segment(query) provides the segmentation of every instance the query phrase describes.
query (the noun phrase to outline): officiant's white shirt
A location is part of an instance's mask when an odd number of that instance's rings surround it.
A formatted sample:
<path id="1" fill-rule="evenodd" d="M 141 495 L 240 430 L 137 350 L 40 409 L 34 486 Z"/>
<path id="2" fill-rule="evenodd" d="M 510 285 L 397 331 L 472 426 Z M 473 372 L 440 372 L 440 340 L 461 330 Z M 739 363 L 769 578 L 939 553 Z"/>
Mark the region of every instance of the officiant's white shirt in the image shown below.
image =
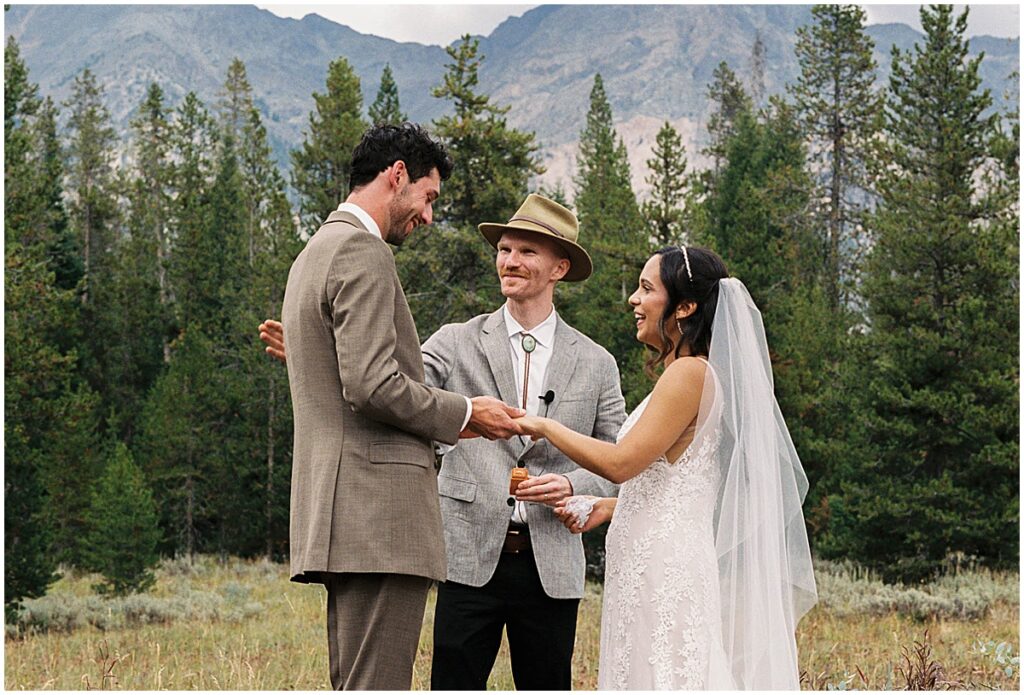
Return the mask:
<path id="1" fill-rule="evenodd" d="M 529 415 L 546 414 L 546 409 L 541 409 L 547 367 L 553 353 L 554 338 L 557 322 L 557 314 L 553 306 L 547 318 L 528 332 L 517 322 L 510 312 L 506 303 L 502 309 L 512 355 L 512 362 L 514 367 L 517 398 L 516 407 L 523 406 L 523 396 L 525 361 L 526 354 L 522 347 L 522 334 L 527 333 L 535 338 L 537 346 L 530 356 L 529 382 L 527 389 L 526 410 Z M 513 508 L 512 521 L 519 523 L 528 523 L 526 505 L 518 501 Z"/>

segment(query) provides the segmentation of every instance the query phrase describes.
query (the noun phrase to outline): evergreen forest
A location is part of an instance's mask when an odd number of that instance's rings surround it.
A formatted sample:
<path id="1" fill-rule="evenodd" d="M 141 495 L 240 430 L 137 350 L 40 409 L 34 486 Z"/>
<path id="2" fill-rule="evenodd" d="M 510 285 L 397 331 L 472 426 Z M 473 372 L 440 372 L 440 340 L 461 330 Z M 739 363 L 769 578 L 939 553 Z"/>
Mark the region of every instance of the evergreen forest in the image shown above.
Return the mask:
<path id="1" fill-rule="evenodd" d="M 644 176 L 650 191 L 638 197 L 601 75 L 595 73 L 570 189 L 538 190 L 572 207 L 596 270 L 588 282 L 559 286 L 555 302 L 561 317 L 608 349 L 617 359 L 629 409 L 651 389 L 626 302 L 644 262 L 655 249 L 678 244 L 709 246 L 748 287 L 765 319 L 778 399 L 811 484 L 804 510 L 813 549 L 818 558 L 855 560 L 890 581 L 925 582 L 957 562 L 1009 569 L 1019 565 L 1019 111 L 997 112 L 968 52 L 967 13 L 947 5 L 922 7 L 923 40 L 910 51 L 894 51 L 891 80 L 879 89 L 863 10 L 855 5 L 818 5 L 794 42 L 801 73 L 783 94 L 766 98 L 757 45 L 748 66 L 719 65 L 706 91 L 713 108 L 702 152 L 687 152 L 679 133 L 665 123 Z M 364 105 L 358 78 L 343 55 L 331 63 L 288 172 L 276 165 L 243 62 L 230 63 L 217 101 L 205 104 L 192 93 L 171 104 L 158 83 L 150 86 L 125 134 L 114 131 L 99 83 L 87 68 L 76 77 L 71 99 L 57 104 L 35 86 L 13 38 L 5 46 L 4 200 L 5 606 L 10 616 L 24 599 L 42 596 L 61 570 L 100 571 L 111 594 L 145 590 L 158 557 L 206 555 L 287 558 L 292 422 L 286 369 L 265 354 L 255 331 L 262 319 L 279 317 L 289 266 L 311 234 L 348 193 L 348 156 L 369 124 L 405 120 L 390 66 L 383 70 L 375 101 Z M 447 72 L 432 92 L 449 114 L 425 125 L 448 146 L 456 164 L 435 209 L 435 226 L 418 229 L 395 256 L 422 341 L 446 323 L 493 311 L 502 303 L 491 250 L 475 225 L 509 219 L 542 171 L 539 142 L 509 124 L 509 109 L 479 90 L 480 44 L 468 36 L 448 48 Z M 587 541 L 592 571 L 601 574 L 600 535 Z"/>

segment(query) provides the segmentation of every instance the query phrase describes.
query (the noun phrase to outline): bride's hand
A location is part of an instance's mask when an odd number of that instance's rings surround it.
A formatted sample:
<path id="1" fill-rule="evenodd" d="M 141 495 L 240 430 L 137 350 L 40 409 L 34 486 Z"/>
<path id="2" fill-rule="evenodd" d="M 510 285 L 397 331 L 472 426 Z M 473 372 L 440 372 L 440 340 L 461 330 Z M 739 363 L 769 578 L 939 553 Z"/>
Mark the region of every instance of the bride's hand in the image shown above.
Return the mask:
<path id="1" fill-rule="evenodd" d="M 524 433 L 530 436 L 532 440 L 537 440 L 545 437 L 546 427 L 549 422 L 547 418 L 527 415 L 520 418 L 516 419 L 516 423 Z"/>
<path id="2" fill-rule="evenodd" d="M 556 505 L 553 511 L 571 533 L 577 534 L 589 531 L 610 520 L 613 513 L 616 500 L 615 498 L 601 498 L 590 496 L 584 496 L 588 499 L 594 500 L 594 505 L 584 525 L 579 525 L 579 519 L 575 514 L 566 510 L 565 506 L 572 497 L 565 498 Z"/>

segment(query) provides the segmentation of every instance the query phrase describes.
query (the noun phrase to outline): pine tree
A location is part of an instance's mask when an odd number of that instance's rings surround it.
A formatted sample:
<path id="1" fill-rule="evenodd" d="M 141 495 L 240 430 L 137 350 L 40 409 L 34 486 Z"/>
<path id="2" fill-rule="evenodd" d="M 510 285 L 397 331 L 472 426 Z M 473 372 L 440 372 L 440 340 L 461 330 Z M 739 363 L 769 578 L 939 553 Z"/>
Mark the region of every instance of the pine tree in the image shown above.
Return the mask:
<path id="1" fill-rule="evenodd" d="M 586 227 L 594 237 L 592 243 L 596 252 L 617 260 L 620 266 L 620 272 L 612 271 L 620 282 L 620 297 L 623 301 L 628 295 L 626 289 L 637 279 L 622 266 L 627 265 L 636 266 L 646 261 L 648 246 L 642 231 L 642 220 L 631 184 L 631 177 L 625 144 L 615 130 L 611 107 L 605 92 L 602 77 L 597 74 L 591 93 L 586 127 L 580 134 L 578 173 L 574 181 L 576 186 L 576 201 L 582 228 L 585 217 L 587 221 Z"/>
<path id="2" fill-rule="evenodd" d="M 328 68 L 325 94 L 313 93 L 316 110 L 310 114 L 308 131 L 300 148 L 292 152 L 292 184 L 299 197 L 299 214 L 306 232 L 313 235 L 322 221 L 348 196 L 351 154 L 367 127 L 361 116 L 362 98 L 359 80 L 346 58 L 337 58 Z"/>
<path id="3" fill-rule="evenodd" d="M 762 107 L 765 94 L 765 75 L 767 55 L 766 47 L 759 29 L 755 34 L 755 40 L 751 50 L 750 67 L 750 95 L 753 108 L 758 109 Z"/>
<path id="4" fill-rule="evenodd" d="M 103 340 L 104 348 L 97 356 L 103 378 L 104 393 L 110 425 L 120 440 L 130 443 L 135 431 L 135 421 L 146 393 L 162 369 L 168 356 L 167 341 L 172 320 L 166 269 L 168 263 L 173 167 L 170 158 L 170 126 L 161 88 L 152 84 L 131 123 L 130 166 L 122 175 L 129 211 L 125 217 L 125 233 L 117 238 L 111 249 L 111 260 L 100 294 L 104 299 Z"/>
<path id="5" fill-rule="evenodd" d="M 87 517 L 88 529 L 85 537 L 84 568 L 103 574 L 104 580 L 94 587 L 97 591 L 119 596 L 146 590 L 156 581 L 151 569 L 159 559 L 157 548 L 160 538 L 157 509 L 151 492 L 139 467 L 135 465 L 126 445 L 118 443 L 92 495 Z"/>
<path id="6" fill-rule="evenodd" d="M 89 305 L 94 287 L 104 276 L 111 246 L 114 240 L 117 209 L 114 188 L 114 168 L 113 164 L 116 135 L 110 121 L 109 112 L 103 102 L 103 92 L 91 70 L 85 69 L 74 81 L 72 95 L 65 105 L 71 110 L 68 124 L 70 132 L 68 150 L 69 159 L 68 188 L 72 226 L 76 233 L 83 254 L 84 284 L 82 298 L 84 304 Z"/>
<path id="7" fill-rule="evenodd" d="M 6 462 L 4 469 L 4 605 L 9 621 L 17 611 L 23 599 L 42 597 L 51 583 L 56 580 L 57 559 L 52 550 L 52 531 L 45 511 L 49 503 L 42 477 L 49 427 L 40 432 L 37 428 L 46 425 L 46 417 L 60 410 L 65 392 L 59 388 L 47 388 L 46 381 L 50 376 L 65 377 L 72 366 L 50 347 L 42 344 L 31 325 L 21 324 L 16 332 L 5 331 L 4 368 L 4 390 L 7 412 L 4 422 L 4 447 Z M 49 300 L 36 305 L 37 310 L 52 307 L 52 290 L 41 297 L 32 292 L 32 288 L 46 288 L 45 271 L 41 262 L 32 263 L 18 253 L 16 245 L 8 243 L 5 250 L 4 318 L 9 328 L 19 316 L 10 303 L 17 300 Z"/>
<path id="8" fill-rule="evenodd" d="M 473 225 L 486 220 L 506 220 L 518 207 L 525 196 L 529 177 L 543 172 L 536 155 L 538 149 L 533 135 L 509 127 L 505 116 L 511 107 L 492 104 L 489 95 L 478 92 L 479 69 L 484 57 L 479 54 L 479 41 L 466 35 L 460 42 L 446 49 L 450 59 L 440 85 L 432 89 L 433 96 L 453 102 L 454 115 L 441 117 L 434 124 L 436 134 L 447 144 L 455 162 L 452 176 L 445 184 L 445 192 L 441 200 L 440 215 L 446 224 L 452 226 Z"/>
<path id="9" fill-rule="evenodd" d="M 242 63 L 236 60 L 224 90 L 224 100 L 248 115 L 223 135 L 236 143 L 241 180 L 240 185 L 245 222 L 243 259 L 245 280 L 237 305 L 228 318 L 222 349 L 225 359 L 225 392 L 234 394 L 238 416 L 231 419 L 230 451 L 223 459 L 231 464 L 225 473 L 233 479 L 218 498 L 223 534 L 231 551 L 248 555 L 263 552 L 269 557 L 283 553 L 287 537 L 288 480 L 291 421 L 287 387 L 279 368 L 247 339 L 250 328 L 266 316 L 279 314 L 288 269 L 301 247 L 284 189 L 284 181 L 273 161 L 266 131 L 253 101 Z M 263 524 L 252 522 L 261 515 Z"/>
<path id="10" fill-rule="evenodd" d="M 651 158 L 646 163 L 651 172 L 645 180 L 651 187 L 651 199 L 641 205 L 642 212 L 652 230 L 658 246 L 678 245 L 683 239 L 682 217 L 687 185 L 686 169 L 687 164 L 685 147 L 678 132 L 666 121 L 656 136 L 656 144 Z"/>
<path id="11" fill-rule="evenodd" d="M 62 268 L 59 252 L 67 234 L 60 195 L 55 196 L 55 186 L 62 173 L 60 157 L 54 155 L 54 118 L 52 103 L 38 101 L 36 86 L 30 83 L 13 38 L 5 49 L 5 403 L 5 454 L 8 463 L 5 478 L 5 538 L 7 605 L 14 606 L 23 597 L 40 595 L 52 579 L 56 562 L 76 562 L 76 544 L 83 521 L 83 485 L 93 477 L 97 457 L 94 446 L 96 398 L 79 378 L 79 366 L 74 349 L 79 307 L 71 290 L 60 287 L 55 273 Z"/>
<path id="12" fill-rule="evenodd" d="M 35 120 L 34 126 L 38 155 L 36 162 L 36 173 L 39 178 L 38 188 L 42 193 L 42 207 L 35 212 L 35 225 L 40 229 L 46 229 L 49 264 L 55 275 L 57 286 L 62 289 L 74 289 L 82 278 L 84 271 L 81 254 L 69 222 L 63 199 L 65 163 L 57 125 L 57 110 L 51 98 L 47 96 L 43 100 Z"/>
<path id="13" fill-rule="evenodd" d="M 81 264 L 68 225 L 62 198 L 64 169 L 63 155 L 56 129 L 56 113 L 51 98 L 39 99 L 37 87 L 28 81 L 28 75 L 15 40 L 9 36 L 5 52 L 5 236 L 6 242 L 44 249 L 48 259 L 49 268 L 56 273 L 58 286 L 64 289 L 74 288 L 81 276 Z"/>
<path id="14" fill-rule="evenodd" d="M 401 111 L 398 90 L 390 65 L 386 64 L 383 70 L 379 87 L 376 97 L 368 112 L 370 122 L 374 125 L 381 124 L 398 125 L 408 120 L 406 115 Z"/>
<path id="15" fill-rule="evenodd" d="M 742 114 L 753 110 L 753 103 L 733 71 L 729 67 L 723 60 L 713 72 L 713 81 L 708 87 L 708 99 L 713 105 L 707 128 L 709 139 L 707 147 L 702 150 L 702 154 L 712 157 L 713 162 L 712 174 L 717 175 L 725 155 L 726 144 L 734 133 L 737 120 Z"/>
<path id="16" fill-rule="evenodd" d="M 805 163 L 802 132 L 791 107 L 775 97 L 759 119 L 748 111 L 741 114 L 734 125 L 734 133 L 725 144 L 721 169 L 713 187 L 699 203 L 701 226 L 694 230 L 695 243 L 713 248 L 722 256 L 731 274 L 744 282 L 762 313 L 771 352 L 776 394 L 814 491 L 815 485 L 835 463 L 834 420 L 844 411 L 837 390 L 831 390 L 837 369 L 835 318 L 826 301 L 820 278 L 822 250 L 814 231 L 810 202 L 813 188 Z"/>
<path id="17" fill-rule="evenodd" d="M 606 95 L 602 78 L 597 74 L 592 88 L 586 126 L 580 136 L 575 202 L 580 223 L 582 245 L 589 250 L 594 266 L 593 276 L 581 285 L 560 287 L 563 307 L 570 323 L 605 347 L 624 364 L 629 362 L 628 355 L 638 348 L 631 334 L 607 319 L 607 307 L 623 306 L 650 251 L 649 238 L 632 188 L 626 147 L 615 130 L 611 106 Z M 624 382 L 629 382 L 630 375 L 623 375 Z"/>
<path id="18" fill-rule="evenodd" d="M 823 194 L 815 197 L 827 200 L 818 212 L 825 227 L 820 231 L 826 251 L 825 266 L 822 271 L 830 304 L 835 312 L 847 304 L 859 261 L 868 241 L 863 231 L 863 216 L 870 204 L 867 166 L 880 129 L 883 111 L 881 94 L 874 89 L 876 64 L 872 56 L 874 44 L 864 31 L 865 11 L 856 5 L 816 5 L 811 9 L 815 24 L 797 29 L 796 53 L 801 69 L 797 83 L 789 87 L 805 133 L 810 143 L 812 161 L 816 163 Z"/>
<path id="19" fill-rule="evenodd" d="M 417 288 L 408 296 L 421 334 L 428 335 L 445 323 L 466 320 L 474 315 L 492 310 L 503 302 L 494 272 L 494 252 L 481 238 L 476 225 L 484 221 L 507 221 L 526 197 L 529 176 L 542 172 L 535 155 L 537 148 L 533 134 L 522 132 L 508 126 L 505 116 L 509 109 L 492 103 L 489 96 L 478 91 L 479 68 L 483 58 L 478 51 L 478 41 L 465 35 L 462 40 L 446 49 L 450 59 L 440 85 L 433 90 L 433 96 L 451 102 L 454 113 L 434 121 L 435 133 L 446 145 L 454 160 L 453 176 L 442 185 L 442 195 L 435 208 L 439 224 L 414 235 L 398 257 L 399 273 L 405 286 Z"/>
<path id="20" fill-rule="evenodd" d="M 811 199 L 813 235 L 820 240 L 822 267 L 807 270 L 815 285 L 813 297 L 790 300 L 797 332 L 786 335 L 779 346 L 786 351 L 785 338 L 792 337 L 794 361 L 786 369 L 796 387 L 790 390 L 790 400 L 801 416 L 791 427 L 811 483 L 809 522 L 815 530 L 824 526 L 828 515 L 828 502 L 853 463 L 864 457 L 858 423 L 835 415 L 845 410 L 859 388 L 855 375 L 856 334 L 851 328 L 862 321 L 856 289 L 865 250 L 869 246 L 864 216 L 873 202 L 866 170 L 875 148 L 883 112 L 881 95 L 873 86 L 876 66 L 872 57 L 873 43 L 864 31 L 864 11 L 857 6 L 819 5 L 812 8 L 813 25 L 798 28 L 796 53 L 801 69 L 797 82 L 788 87 L 808 146 L 814 189 Z"/>
<path id="21" fill-rule="evenodd" d="M 81 298 L 78 325 L 71 325 L 79 343 L 80 369 L 92 388 L 100 397 L 105 418 L 101 426 L 105 429 L 119 427 L 118 365 L 108 347 L 108 336 L 89 327 L 110 325 L 111 320 L 116 320 L 123 308 L 119 304 L 114 268 L 117 258 L 117 247 L 123 240 L 119 178 L 114 165 L 118 140 L 105 104 L 103 90 L 90 70 L 86 69 L 74 80 L 71 98 L 65 103 L 69 110 L 67 141 L 68 163 L 66 185 L 70 224 L 77 248 L 81 249 L 83 274 L 78 287 Z M 75 503 L 83 506 L 88 501 L 80 496 Z"/>
<path id="22" fill-rule="evenodd" d="M 593 259 L 593 275 L 584 283 L 561 283 L 557 290 L 556 304 L 562 317 L 570 324 L 609 350 L 620 366 L 622 387 L 628 409 L 635 406 L 650 389 L 650 382 L 642 373 L 643 349 L 636 341 L 629 327 L 626 301 L 650 252 L 649 229 L 640 213 L 632 187 L 626 148 L 615 129 L 612 111 L 601 75 L 596 74 L 590 96 L 590 103 L 585 126 L 580 136 L 577 175 L 574 179 L 576 212 L 580 223 L 580 242 Z M 599 576 L 603 571 L 604 530 L 584 539 L 589 565 Z M 621 311 L 622 321 L 609 320 L 609 311 L 614 317 L 616 309 Z"/>
<path id="23" fill-rule="evenodd" d="M 870 328 L 864 339 L 861 368 L 868 456 L 829 503 L 831 513 L 824 551 L 830 555 L 852 556 L 879 569 L 888 579 L 918 580 L 936 571 L 951 553 L 961 553 L 997 567 L 1018 565 L 1019 367 L 1014 347 L 1019 341 L 1017 277 L 1019 212 L 1012 225 L 991 223 L 977 183 L 990 158 L 990 140 L 996 115 L 985 115 L 992 101 L 978 73 L 982 57 L 968 59 L 967 10 L 954 19 L 952 6 L 938 5 L 920 10 L 925 39 L 909 54 L 895 49 L 886 114 L 886 148 L 877 173 L 881 204 L 871 221 L 875 238 L 864 284 Z"/>
<path id="24" fill-rule="evenodd" d="M 30 165 L 34 152 L 31 122 L 39 108 L 38 88 L 28 81 L 28 71 L 20 57 L 20 50 L 12 35 L 7 41 L 5 49 L 5 115 L 4 132 L 5 154 L 5 240 L 7 244 L 19 241 L 31 244 L 35 239 L 19 238 L 19 234 L 30 233 L 34 212 L 39 203 L 34 191 Z"/>
<path id="25" fill-rule="evenodd" d="M 165 104 L 163 90 L 154 82 L 147 90 L 147 94 L 131 124 L 134 136 L 134 183 L 129 193 L 132 212 L 131 227 L 133 235 L 147 240 L 148 250 L 152 257 L 148 260 L 139 259 L 143 266 L 154 271 L 159 291 L 159 305 L 165 312 L 170 304 L 170 290 L 167 272 L 170 250 L 171 207 L 175 174 L 174 166 L 170 158 L 172 127 L 168 108 Z M 162 335 L 162 353 L 167 360 L 167 336 Z"/>
<path id="26" fill-rule="evenodd" d="M 134 453 L 153 485 L 160 514 L 166 552 L 181 553 L 192 559 L 197 552 L 209 549 L 216 522 L 217 481 L 211 474 L 227 466 L 222 459 L 223 437 L 218 430 L 223 424 L 216 401 L 219 390 L 214 347 L 198 326 L 189 325 L 172 344 L 172 360 L 167 370 L 160 376 L 148 395 L 141 417 L 142 427 Z"/>
<path id="27" fill-rule="evenodd" d="M 804 153 L 801 135 L 792 110 L 780 100 L 774 100 L 762 123 L 749 111 L 741 112 L 733 126 L 733 134 L 725 143 L 723 164 L 715 185 L 705 202 L 709 220 L 706 242 L 718 251 L 726 261 L 731 274 L 742 279 L 764 313 L 772 294 L 782 293 L 796 279 L 812 277 L 817 246 L 806 227 L 806 216 L 810 186 L 804 166 Z M 770 336 L 770 321 L 765 321 Z"/>
<path id="28" fill-rule="evenodd" d="M 286 373 L 257 346 L 249 345 L 242 351 L 243 368 L 253 393 L 246 403 L 248 415 L 244 418 L 252 432 L 245 438 L 251 447 L 253 459 L 262 463 L 263 469 L 252 498 L 256 500 L 262 498 L 262 528 L 244 519 L 245 524 L 259 531 L 262 549 L 266 556 L 279 558 L 287 553 L 290 467 L 292 438 L 292 414 Z M 272 197 L 265 213 L 262 242 L 255 258 L 251 285 L 250 322 L 244 327 L 250 330 L 257 320 L 280 313 L 288 271 L 301 246 L 288 201 L 282 191 Z"/>
<path id="29" fill-rule="evenodd" d="M 222 131 L 233 134 L 236 140 L 240 140 L 242 133 L 249 121 L 249 115 L 254 106 L 252 98 L 252 87 L 248 80 L 246 69 L 243 61 L 236 57 L 232 61 L 228 68 L 225 83 L 219 92 L 218 109 Z"/>
<path id="30" fill-rule="evenodd" d="M 46 281 L 45 265 L 24 256 L 20 249 L 23 242 L 33 243 L 25 233 L 32 220 L 31 209 L 39 207 L 38 192 L 32 190 L 29 164 L 33 157 L 30 120 L 38 108 L 35 86 L 28 81 L 28 73 L 13 37 L 9 37 L 5 49 L 5 210 L 5 397 L 7 412 L 4 423 L 6 462 L 4 477 L 4 599 L 7 618 L 12 623 L 23 599 L 41 596 L 56 578 L 56 561 L 50 549 L 51 533 L 43 513 L 47 500 L 40 472 L 44 441 L 34 441 L 33 426 L 44 422 L 53 401 L 34 378 L 49 363 L 36 359 L 44 354 L 58 357 L 33 329 L 38 328 L 17 314 L 29 306 L 20 302 L 35 299 L 33 288 L 39 288 L 47 300 L 56 294 Z M 34 306 L 39 313 L 53 304 L 52 300 Z M 58 374 L 64 365 L 57 359 Z"/>
<path id="31" fill-rule="evenodd" d="M 177 109 L 171 139 L 171 158 L 175 162 L 173 187 L 174 197 L 171 208 L 173 241 L 168 267 L 168 278 L 175 320 L 171 335 L 177 335 L 180 328 L 192 323 L 208 323 L 212 320 L 207 298 L 216 299 L 219 291 L 219 276 L 199 261 L 217 253 L 207 247 L 217 244 L 216 232 L 212 231 L 210 197 L 215 168 L 213 159 L 216 137 L 213 122 L 201 101 L 190 91 Z M 220 316 L 215 309 L 212 314 Z"/>

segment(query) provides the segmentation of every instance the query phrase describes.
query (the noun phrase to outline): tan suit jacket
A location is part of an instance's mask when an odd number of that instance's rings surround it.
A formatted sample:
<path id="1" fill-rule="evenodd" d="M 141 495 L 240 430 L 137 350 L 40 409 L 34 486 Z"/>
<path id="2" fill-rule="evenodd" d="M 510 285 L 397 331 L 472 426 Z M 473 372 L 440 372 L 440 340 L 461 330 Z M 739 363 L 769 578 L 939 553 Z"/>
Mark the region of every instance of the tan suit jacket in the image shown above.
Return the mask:
<path id="1" fill-rule="evenodd" d="M 392 251 L 384 241 L 369 232 L 349 213 L 333 212 L 299 255 L 290 270 L 281 317 L 288 340 L 288 371 L 294 416 L 294 436 L 290 530 L 291 575 L 294 581 L 321 581 L 323 572 L 378 572 L 417 575 L 444 581 L 446 574 L 444 542 L 431 440 L 454 444 L 466 415 L 466 401 L 462 396 L 426 386 L 418 336 L 396 269 Z"/>

